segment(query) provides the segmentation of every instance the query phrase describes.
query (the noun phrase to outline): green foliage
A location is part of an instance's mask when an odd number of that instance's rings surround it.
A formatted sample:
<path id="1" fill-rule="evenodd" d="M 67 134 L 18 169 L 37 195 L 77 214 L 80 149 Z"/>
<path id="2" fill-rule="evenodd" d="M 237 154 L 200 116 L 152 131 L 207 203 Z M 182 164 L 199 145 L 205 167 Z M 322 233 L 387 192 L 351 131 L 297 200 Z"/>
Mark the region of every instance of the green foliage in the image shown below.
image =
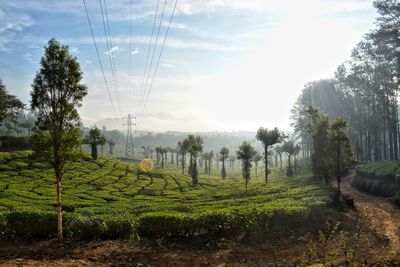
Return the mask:
<path id="1" fill-rule="evenodd" d="M 313 145 L 312 162 L 312 169 L 315 176 L 322 176 L 324 180 L 332 175 L 337 179 L 339 194 L 340 196 L 340 185 L 341 179 L 349 170 L 355 166 L 356 162 L 351 144 L 350 143 L 346 130 L 347 126 L 347 121 L 341 118 L 331 121 L 330 122 L 327 115 L 321 115 L 316 109 L 309 107 L 309 113 L 312 117 L 313 125 L 310 125 L 310 130 L 312 134 Z"/>
<path id="2" fill-rule="evenodd" d="M 299 220 L 309 222 L 311 217 L 320 217 L 319 208 L 332 201 L 332 193 L 330 188 L 312 182 L 308 176 L 295 176 L 291 179 L 285 179 L 278 173 L 272 171 L 268 187 L 256 180 L 249 180 L 247 192 L 243 189 L 240 170 L 232 169 L 226 179 L 221 180 L 216 169 L 213 176 L 202 176 L 197 186 L 192 186 L 192 180 L 190 176 L 180 174 L 178 167 L 169 164 L 165 169 L 157 168 L 150 174 L 140 173 L 138 166 L 116 161 L 100 155 L 96 161 L 86 156 L 78 162 L 70 162 L 65 166 L 63 184 L 63 225 L 65 237 L 81 239 L 97 239 L 134 238 L 138 236 L 144 238 L 201 235 L 224 235 L 237 230 L 249 232 L 281 231 L 285 227 L 292 227 L 292 222 Z M 57 224 L 54 208 L 54 178 L 52 167 L 39 159 L 33 158 L 30 152 L 23 151 L 12 153 L 0 153 L 0 160 L 4 166 L 12 166 L 9 170 L 0 172 L 0 231 L 5 238 L 49 238 L 55 236 Z"/>
<path id="3" fill-rule="evenodd" d="M 19 111 L 24 108 L 24 104 L 18 99 L 14 96 L 9 94 L 8 93 L 5 86 L 3 84 L 1 80 L 0 81 L 0 126 L 4 120 L 7 119 L 11 121 L 15 120 L 16 117 Z"/>
<path id="4" fill-rule="evenodd" d="M 53 236 L 56 232 L 57 223 L 57 219 L 54 213 L 40 211 L 34 210 L 22 210 L 3 214 L 2 218 L 3 222 L 3 231 L 4 236 L 11 238 L 30 238 L 38 239 L 49 238 Z"/>

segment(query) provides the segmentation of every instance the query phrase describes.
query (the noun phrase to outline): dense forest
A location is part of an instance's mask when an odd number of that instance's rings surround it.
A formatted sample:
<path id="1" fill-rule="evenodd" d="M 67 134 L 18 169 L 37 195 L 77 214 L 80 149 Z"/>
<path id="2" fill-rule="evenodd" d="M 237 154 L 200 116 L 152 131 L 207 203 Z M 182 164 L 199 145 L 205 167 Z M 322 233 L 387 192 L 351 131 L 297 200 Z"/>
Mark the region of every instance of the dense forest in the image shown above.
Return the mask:
<path id="1" fill-rule="evenodd" d="M 376 20 L 376 27 L 366 34 L 353 50 L 350 59 L 338 67 L 333 78 L 315 81 L 306 84 L 292 111 L 292 118 L 294 130 L 301 144 L 303 157 L 310 157 L 311 149 L 311 136 L 308 130 L 310 119 L 307 113 L 308 106 L 312 106 L 327 114 L 332 118 L 342 117 L 348 121 L 350 139 L 355 149 L 357 159 L 361 162 L 381 160 L 399 160 L 399 153 L 400 137 L 398 95 L 400 87 L 400 40 L 399 36 L 400 22 L 400 11 L 395 1 L 376 1 L 375 5 L 380 16 Z"/>

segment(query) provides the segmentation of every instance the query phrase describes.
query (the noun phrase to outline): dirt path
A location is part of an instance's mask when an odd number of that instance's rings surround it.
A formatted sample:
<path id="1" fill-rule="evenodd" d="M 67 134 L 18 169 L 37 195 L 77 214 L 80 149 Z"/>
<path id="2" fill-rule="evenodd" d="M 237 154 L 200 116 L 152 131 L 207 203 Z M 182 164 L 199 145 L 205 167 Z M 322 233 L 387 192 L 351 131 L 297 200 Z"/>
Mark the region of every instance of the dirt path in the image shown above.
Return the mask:
<path id="1" fill-rule="evenodd" d="M 356 208 L 359 210 L 364 212 L 368 226 L 379 234 L 388 238 L 389 242 L 386 255 L 383 256 L 385 260 L 389 260 L 397 256 L 400 251 L 400 241 L 399 237 L 400 231 L 399 232 L 400 224 L 400 209 L 386 199 L 381 197 L 372 196 L 361 192 L 351 186 L 352 181 L 355 175 L 355 171 L 352 174 L 342 179 L 341 187 L 342 193 L 351 195 L 354 199 Z M 332 185 L 336 183 L 336 181 L 332 181 Z"/>

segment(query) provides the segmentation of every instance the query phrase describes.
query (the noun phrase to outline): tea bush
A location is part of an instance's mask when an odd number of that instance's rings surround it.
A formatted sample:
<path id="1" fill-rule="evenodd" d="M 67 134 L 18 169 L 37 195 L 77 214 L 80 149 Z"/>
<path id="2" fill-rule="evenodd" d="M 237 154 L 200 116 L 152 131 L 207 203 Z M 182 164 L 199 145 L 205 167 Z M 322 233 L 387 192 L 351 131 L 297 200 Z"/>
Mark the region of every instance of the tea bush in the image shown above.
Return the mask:
<path id="1" fill-rule="evenodd" d="M 64 235 L 69 238 L 86 239 L 148 238 L 201 235 L 225 235 L 235 231 L 256 232 L 283 232 L 322 217 L 324 207 L 332 201 L 334 192 L 328 187 L 310 180 L 308 175 L 301 175 L 287 179 L 282 172 L 273 170 L 268 184 L 264 185 L 261 179 L 251 179 L 246 192 L 240 169 L 228 169 L 228 177 L 222 180 L 217 169 L 213 170 L 213 175 L 200 175 L 198 186 L 192 187 L 190 175 L 182 175 L 178 166 L 168 164 L 165 169 L 156 169 L 150 174 L 141 173 L 137 165 L 122 162 L 101 155 L 96 162 L 85 156 L 80 161 L 67 164 L 62 183 L 63 217 Z M 55 194 L 54 173 L 49 164 L 42 160 L 35 158 L 30 151 L 12 152 L 0 152 L 0 234 L 5 238 L 49 238 L 56 236 Z"/>

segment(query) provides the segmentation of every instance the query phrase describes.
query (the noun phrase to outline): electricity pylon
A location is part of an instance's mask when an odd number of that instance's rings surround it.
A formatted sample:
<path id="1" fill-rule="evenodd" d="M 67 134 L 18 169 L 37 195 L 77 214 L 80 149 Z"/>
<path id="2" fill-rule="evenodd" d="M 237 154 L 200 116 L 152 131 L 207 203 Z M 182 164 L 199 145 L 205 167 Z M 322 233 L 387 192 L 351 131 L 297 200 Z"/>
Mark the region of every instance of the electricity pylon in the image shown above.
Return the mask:
<path id="1" fill-rule="evenodd" d="M 123 124 L 127 126 L 126 149 L 125 150 L 125 157 L 134 159 L 135 158 L 134 151 L 134 147 L 132 130 L 132 126 L 133 126 L 137 125 L 131 121 L 137 118 L 135 117 L 130 114 L 128 114 L 128 116 L 122 119 L 126 120 L 127 121 Z"/>

